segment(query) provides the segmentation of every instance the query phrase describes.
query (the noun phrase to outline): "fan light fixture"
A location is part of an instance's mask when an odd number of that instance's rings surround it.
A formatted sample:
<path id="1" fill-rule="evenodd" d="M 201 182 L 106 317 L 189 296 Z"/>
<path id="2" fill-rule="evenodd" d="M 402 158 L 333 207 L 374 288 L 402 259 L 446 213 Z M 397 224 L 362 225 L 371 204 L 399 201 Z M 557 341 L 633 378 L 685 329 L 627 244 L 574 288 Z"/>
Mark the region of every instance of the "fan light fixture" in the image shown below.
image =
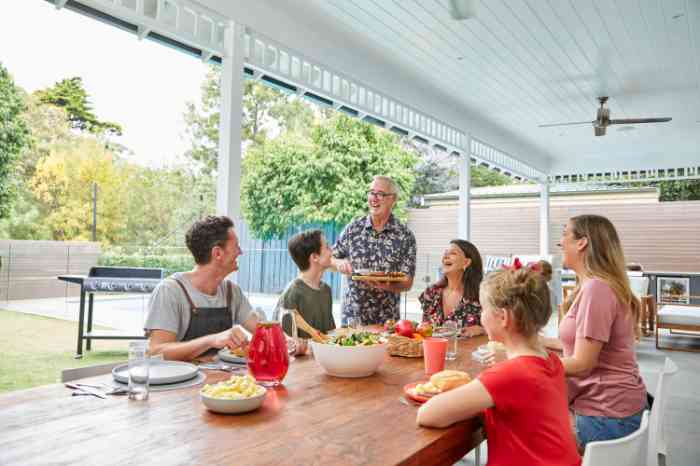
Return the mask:
<path id="1" fill-rule="evenodd" d="M 456 20 L 464 20 L 472 18 L 476 16 L 478 0 L 449 0 L 449 11 L 452 18 Z"/>

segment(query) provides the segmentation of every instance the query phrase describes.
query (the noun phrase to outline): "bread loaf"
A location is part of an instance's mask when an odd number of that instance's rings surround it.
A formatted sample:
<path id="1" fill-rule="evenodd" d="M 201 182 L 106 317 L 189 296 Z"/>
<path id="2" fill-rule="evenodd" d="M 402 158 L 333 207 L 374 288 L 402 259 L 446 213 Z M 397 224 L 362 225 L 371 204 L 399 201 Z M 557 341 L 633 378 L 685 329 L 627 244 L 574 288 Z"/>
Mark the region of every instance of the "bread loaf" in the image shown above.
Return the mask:
<path id="1" fill-rule="evenodd" d="M 465 372 L 454 370 L 445 370 L 440 372 L 436 373 L 431 376 L 430 381 L 433 385 L 440 389 L 441 393 L 468 383 L 471 379 L 469 375 Z"/>

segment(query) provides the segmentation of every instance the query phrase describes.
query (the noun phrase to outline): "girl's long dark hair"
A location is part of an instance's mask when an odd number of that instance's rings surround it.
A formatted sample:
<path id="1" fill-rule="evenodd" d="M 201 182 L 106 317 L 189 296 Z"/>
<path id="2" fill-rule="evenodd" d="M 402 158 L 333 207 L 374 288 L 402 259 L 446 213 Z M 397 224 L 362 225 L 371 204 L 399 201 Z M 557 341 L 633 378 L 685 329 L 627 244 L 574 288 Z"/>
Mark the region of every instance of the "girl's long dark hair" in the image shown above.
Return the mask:
<path id="1" fill-rule="evenodd" d="M 479 289 L 483 276 L 483 264 L 481 256 L 477 248 L 473 244 L 468 241 L 459 239 L 455 239 L 449 242 L 459 247 L 463 252 L 467 258 L 471 260 L 469 267 L 465 270 L 462 278 L 463 286 L 463 298 L 468 301 L 479 302 Z M 444 275 L 435 285 L 442 287 L 447 286 L 447 279 Z"/>

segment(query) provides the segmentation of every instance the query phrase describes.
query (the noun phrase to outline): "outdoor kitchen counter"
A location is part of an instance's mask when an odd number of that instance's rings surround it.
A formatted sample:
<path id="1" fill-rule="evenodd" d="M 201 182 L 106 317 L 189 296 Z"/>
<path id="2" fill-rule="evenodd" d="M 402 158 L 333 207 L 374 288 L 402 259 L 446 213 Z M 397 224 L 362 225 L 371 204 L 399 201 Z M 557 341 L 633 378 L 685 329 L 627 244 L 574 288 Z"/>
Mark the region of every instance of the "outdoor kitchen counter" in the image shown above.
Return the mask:
<path id="1" fill-rule="evenodd" d="M 422 358 L 389 357 L 374 376 L 358 379 L 345 379 L 326 376 L 310 356 L 297 358 L 292 362 L 283 386 L 270 390 L 260 410 L 244 415 L 222 415 L 209 412 L 199 399 L 200 386 L 163 392 L 151 392 L 148 402 L 131 401 L 124 397 L 111 397 L 105 400 L 90 396 L 71 397 L 71 390 L 57 384 L 0 395 L 0 465 L 70 464 L 137 464 L 318 465 L 334 464 L 371 465 L 434 465 L 455 463 L 483 439 L 478 418 L 462 422 L 445 429 L 429 429 L 416 427 L 416 407 L 399 402 L 404 384 L 426 379 Z M 464 370 L 474 376 L 484 368 L 472 360 L 469 355 L 477 346 L 486 342 L 486 336 L 460 341 L 458 361 L 448 363 L 447 368 Z M 229 373 L 206 370 L 208 384 L 229 378 Z M 110 375 L 89 379 L 97 381 L 110 381 Z"/>

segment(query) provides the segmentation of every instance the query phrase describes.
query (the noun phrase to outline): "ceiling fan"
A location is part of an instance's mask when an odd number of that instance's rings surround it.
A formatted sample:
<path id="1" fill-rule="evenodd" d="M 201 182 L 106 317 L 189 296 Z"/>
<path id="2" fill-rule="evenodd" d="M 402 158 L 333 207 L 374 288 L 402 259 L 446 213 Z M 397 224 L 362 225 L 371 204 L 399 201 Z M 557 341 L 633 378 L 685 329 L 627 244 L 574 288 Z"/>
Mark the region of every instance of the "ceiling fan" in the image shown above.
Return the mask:
<path id="1" fill-rule="evenodd" d="M 597 111 L 596 119 L 593 121 L 561 123 L 539 125 L 539 127 L 546 127 L 569 126 L 577 125 L 592 124 L 594 128 L 594 132 L 595 136 L 604 136 L 606 133 L 606 128 L 611 125 L 627 125 L 643 123 L 657 123 L 668 122 L 673 119 L 669 117 L 659 118 L 643 118 L 621 119 L 610 119 L 610 109 L 606 107 L 606 103 L 609 97 L 606 96 L 598 98 L 600 105 Z"/>

